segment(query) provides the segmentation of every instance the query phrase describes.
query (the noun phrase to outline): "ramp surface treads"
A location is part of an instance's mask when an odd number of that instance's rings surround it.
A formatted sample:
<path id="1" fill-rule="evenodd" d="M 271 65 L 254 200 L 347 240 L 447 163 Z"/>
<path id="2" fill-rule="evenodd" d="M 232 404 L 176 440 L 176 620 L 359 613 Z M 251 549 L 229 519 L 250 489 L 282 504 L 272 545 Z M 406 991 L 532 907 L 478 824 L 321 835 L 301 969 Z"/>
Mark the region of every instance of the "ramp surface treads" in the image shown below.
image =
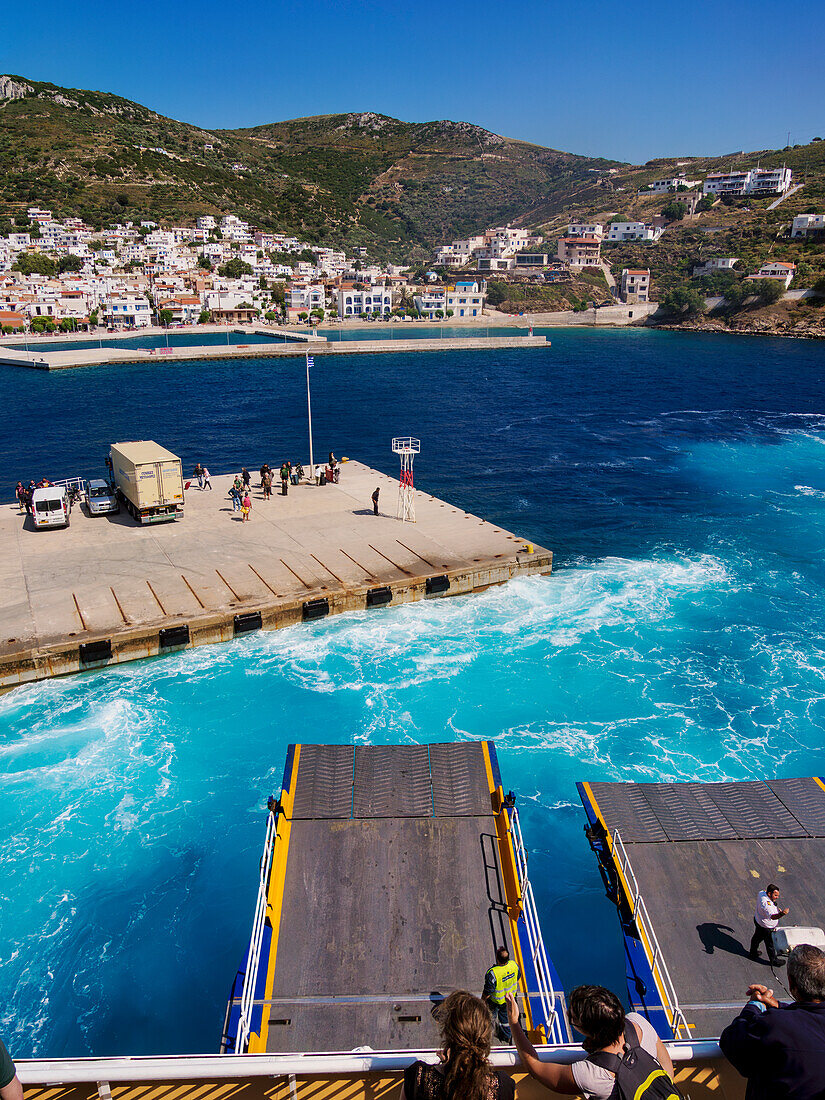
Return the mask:
<path id="1" fill-rule="evenodd" d="M 268 995 L 272 1002 L 264 1038 L 267 1051 L 350 1050 L 356 1047 L 420 1049 L 438 1043 L 438 1027 L 431 1010 L 441 996 L 458 987 L 480 990 L 498 945 L 513 947 L 488 775 L 498 774 L 488 762 L 492 746 L 477 742 L 458 745 L 353 746 L 296 746 L 289 788 L 294 797 L 275 939 L 277 945 Z"/>
<path id="2" fill-rule="evenodd" d="M 758 892 L 774 881 L 781 889 L 781 905 L 791 910 L 781 925 L 821 928 L 825 923 L 825 789 L 817 779 L 811 777 L 735 783 L 589 783 L 593 801 L 613 842 L 620 836 L 630 867 L 623 869 L 623 881 L 637 883 L 692 1038 L 714 1038 L 736 1016 L 745 990 L 753 982 L 776 985 L 762 946 L 759 962 L 748 958 Z M 632 925 L 624 934 L 633 944 L 632 950 L 650 956 L 650 944 L 640 942 Z M 647 1001 L 655 1007 L 659 994 L 651 987 Z"/>

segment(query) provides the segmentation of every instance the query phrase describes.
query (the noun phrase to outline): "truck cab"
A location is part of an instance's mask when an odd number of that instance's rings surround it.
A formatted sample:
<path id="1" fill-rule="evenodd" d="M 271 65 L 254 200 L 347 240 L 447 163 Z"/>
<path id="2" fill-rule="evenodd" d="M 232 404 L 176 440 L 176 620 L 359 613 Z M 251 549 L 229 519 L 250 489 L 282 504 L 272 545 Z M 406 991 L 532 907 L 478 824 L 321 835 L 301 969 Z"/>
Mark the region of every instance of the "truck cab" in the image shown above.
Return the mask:
<path id="1" fill-rule="evenodd" d="M 35 528 L 60 527 L 68 527 L 70 522 L 71 502 L 65 486 L 48 486 L 34 489 L 32 497 L 32 512 Z"/>

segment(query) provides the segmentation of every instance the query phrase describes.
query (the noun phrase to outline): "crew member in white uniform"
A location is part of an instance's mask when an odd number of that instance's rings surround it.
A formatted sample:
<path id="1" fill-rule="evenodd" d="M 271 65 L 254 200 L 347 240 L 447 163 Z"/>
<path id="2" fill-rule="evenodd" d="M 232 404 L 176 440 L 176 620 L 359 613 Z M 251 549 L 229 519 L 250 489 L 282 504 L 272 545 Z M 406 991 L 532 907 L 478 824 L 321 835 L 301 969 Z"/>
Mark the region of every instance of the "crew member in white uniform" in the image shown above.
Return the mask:
<path id="1" fill-rule="evenodd" d="M 772 966 L 780 966 L 785 965 L 785 959 L 777 957 L 774 946 L 772 932 L 778 927 L 779 919 L 789 914 L 788 908 L 780 909 L 778 903 L 780 895 L 780 889 L 771 882 L 764 891 L 759 891 L 754 918 L 755 929 L 750 946 L 750 957 L 755 960 L 759 958 L 759 945 L 764 942 L 767 950 L 769 961 Z"/>

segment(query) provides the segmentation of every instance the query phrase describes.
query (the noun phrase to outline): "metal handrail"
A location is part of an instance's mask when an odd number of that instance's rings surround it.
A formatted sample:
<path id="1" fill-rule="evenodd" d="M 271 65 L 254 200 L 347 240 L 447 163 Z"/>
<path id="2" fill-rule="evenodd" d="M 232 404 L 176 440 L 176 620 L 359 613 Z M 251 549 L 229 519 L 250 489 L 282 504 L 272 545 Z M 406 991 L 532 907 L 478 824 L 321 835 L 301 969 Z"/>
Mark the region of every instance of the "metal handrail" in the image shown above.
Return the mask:
<path id="1" fill-rule="evenodd" d="M 240 1001 L 240 1010 L 238 1028 L 235 1045 L 235 1053 L 246 1053 L 249 1039 L 264 929 L 265 931 L 269 875 L 272 862 L 277 826 L 276 813 L 269 811 L 265 841 L 260 864 L 260 878 L 243 986 Z"/>
<path id="2" fill-rule="evenodd" d="M 537 993 L 543 1012 L 548 1038 L 563 1044 L 567 1038 L 564 1032 L 556 1003 L 560 995 L 555 991 L 539 922 L 532 886 L 529 879 L 527 867 L 527 853 L 524 843 L 517 809 L 511 806 L 508 810 L 510 825 L 509 829 L 512 841 L 518 882 L 522 900 L 521 908 L 530 952 L 536 977 Z"/>
<path id="3" fill-rule="evenodd" d="M 660 989 L 666 1000 L 665 1011 L 671 1015 L 670 1022 L 676 1039 L 690 1039 L 690 1030 L 683 1012 L 679 1005 L 675 987 L 672 980 L 643 897 L 619 832 L 617 829 L 610 840 L 611 856 L 630 893 L 628 900 L 633 918 L 640 932 L 643 932 L 653 956 L 648 959 L 655 980 L 658 974 Z"/>
<path id="4" fill-rule="evenodd" d="M 124 1056 L 104 1058 L 48 1059 L 16 1060 L 18 1075 L 23 1085 L 57 1085 L 167 1081 L 271 1078 L 293 1074 L 359 1077 L 365 1074 L 400 1073 L 418 1059 L 436 1064 L 439 1053 L 433 1049 L 399 1051 L 306 1053 L 293 1054 Z M 710 1063 L 723 1057 L 715 1039 L 680 1043 L 667 1042 L 665 1046 L 674 1062 Z M 580 1045 L 571 1043 L 537 1047 L 538 1060 L 568 1064 L 581 1059 L 584 1052 Z M 490 1051 L 489 1061 L 494 1068 L 509 1069 L 520 1064 L 517 1050 L 510 1048 Z"/>
<path id="5" fill-rule="evenodd" d="M 72 477 L 52 482 L 52 485 L 65 487 L 68 491 L 69 488 L 76 488 L 80 491 L 84 490 L 86 479 L 82 477 Z"/>

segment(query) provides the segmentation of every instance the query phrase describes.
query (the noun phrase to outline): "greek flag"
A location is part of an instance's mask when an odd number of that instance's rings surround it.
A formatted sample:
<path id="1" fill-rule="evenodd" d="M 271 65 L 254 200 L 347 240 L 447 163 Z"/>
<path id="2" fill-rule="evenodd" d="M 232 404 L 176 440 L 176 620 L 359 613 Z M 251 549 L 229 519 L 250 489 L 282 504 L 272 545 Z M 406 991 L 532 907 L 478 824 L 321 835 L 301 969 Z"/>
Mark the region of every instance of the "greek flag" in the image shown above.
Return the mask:
<path id="1" fill-rule="evenodd" d="M 306 355 L 306 362 L 308 369 L 314 367 L 314 357 Z"/>

